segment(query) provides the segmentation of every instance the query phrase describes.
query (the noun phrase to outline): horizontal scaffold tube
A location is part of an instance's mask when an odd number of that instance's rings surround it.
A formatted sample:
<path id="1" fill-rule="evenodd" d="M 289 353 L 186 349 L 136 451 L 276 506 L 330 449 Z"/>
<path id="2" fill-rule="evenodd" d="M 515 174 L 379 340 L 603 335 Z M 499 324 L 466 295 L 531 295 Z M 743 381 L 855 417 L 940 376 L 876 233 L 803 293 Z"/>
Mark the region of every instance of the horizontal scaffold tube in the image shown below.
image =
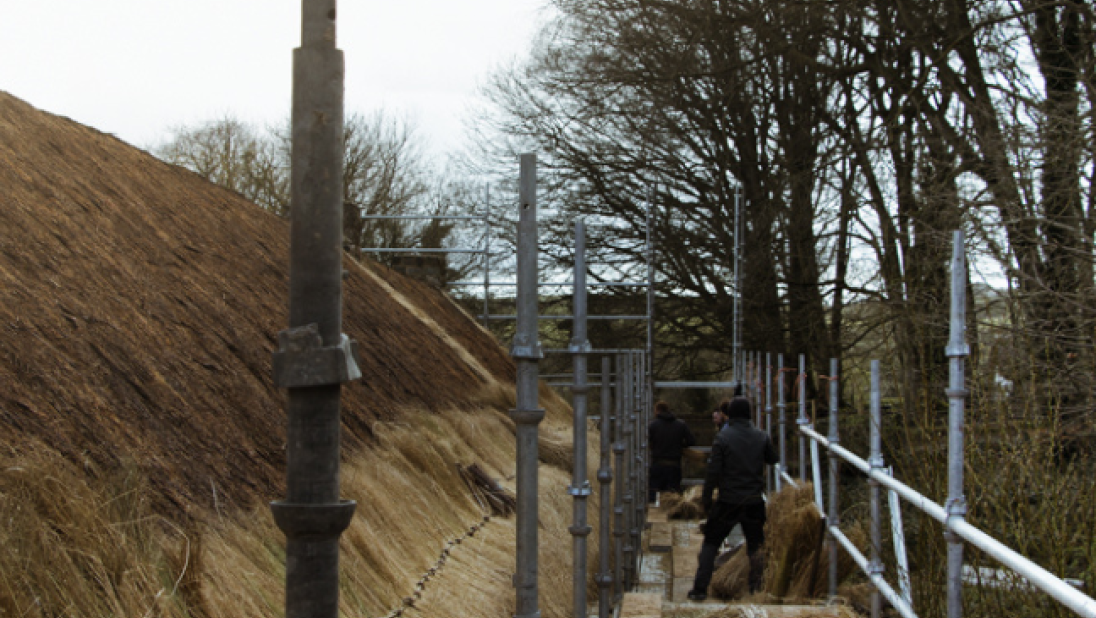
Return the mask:
<path id="1" fill-rule="evenodd" d="M 872 573 L 867 559 L 841 531 L 837 526 L 829 526 L 828 531 L 842 546 L 845 550 L 849 554 L 875 587 L 900 614 L 906 618 L 917 618 L 916 614 L 911 607 L 890 585 L 881 575 Z"/>
<path id="2" fill-rule="evenodd" d="M 883 472 L 873 470 L 866 461 L 840 446 L 830 444 L 829 440 L 809 428 L 799 427 L 802 433 L 842 459 L 857 468 L 871 479 L 893 491 L 905 500 L 941 523 L 950 531 L 988 554 L 1079 615 L 1088 618 L 1096 618 L 1096 601 L 1075 589 L 1050 572 L 960 518 L 949 522 L 945 509 L 918 492 Z"/>

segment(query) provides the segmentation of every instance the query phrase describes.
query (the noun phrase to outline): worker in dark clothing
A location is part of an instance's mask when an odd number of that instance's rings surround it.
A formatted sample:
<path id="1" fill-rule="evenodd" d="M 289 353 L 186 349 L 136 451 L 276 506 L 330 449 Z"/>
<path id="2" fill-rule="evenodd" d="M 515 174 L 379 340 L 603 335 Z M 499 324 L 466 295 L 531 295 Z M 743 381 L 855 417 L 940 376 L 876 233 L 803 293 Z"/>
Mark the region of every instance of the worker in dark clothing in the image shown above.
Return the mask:
<path id="1" fill-rule="evenodd" d="M 659 400 L 655 406 L 656 418 L 650 422 L 648 429 L 648 441 L 651 458 L 648 488 L 648 502 L 653 503 L 658 492 L 663 491 L 681 492 L 682 469 L 681 462 L 684 449 L 695 445 L 695 439 L 688 426 L 671 412 L 667 403 Z"/>
<path id="2" fill-rule="evenodd" d="M 689 600 L 700 601 L 706 599 L 719 547 L 737 524 L 741 524 L 746 541 L 750 561 L 749 590 L 753 592 L 760 588 L 763 571 L 763 558 L 759 550 L 764 541 L 764 528 L 766 513 L 763 493 L 765 464 L 777 464 L 778 458 L 768 435 L 752 426 L 751 409 L 748 399 L 737 397 L 726 403 L 724 411 L 730 420 L 715 438 L 709 463 L 702 496 L 702 504 L 707 514 L 707 520 L 704 526 L 704 539 L 698 559 L 698 565 L 693 588 L 688 594 Z M 719 497 L 713 500 L 713 494 L 717 492 Z"/>

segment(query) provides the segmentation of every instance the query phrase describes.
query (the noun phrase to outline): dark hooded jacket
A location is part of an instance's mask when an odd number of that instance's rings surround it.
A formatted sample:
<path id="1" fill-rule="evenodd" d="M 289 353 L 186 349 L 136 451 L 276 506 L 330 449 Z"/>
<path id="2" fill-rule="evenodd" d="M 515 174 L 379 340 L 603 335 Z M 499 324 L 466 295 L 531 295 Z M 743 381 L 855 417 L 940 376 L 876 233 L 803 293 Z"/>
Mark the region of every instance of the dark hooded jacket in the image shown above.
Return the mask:
<path id="1" fill-rule="evenodd" d="M 648 429 L 648 442 L 652 458 L 656 464 L 667 464 L 675 461 L 679 465 L 684 449 L 695 445 L 696 441 L 688 426 L 671 412 L 666 411 L 658 414 L 650 423 Z"/>
<path id="2" fill-rule="evenodd" d="M 748 419 L 732 418 L 717 435 L 713 444 L 702 499 L 705 505 L 711 505 L 714 490 L 718 488 L 718 502 L 734 505 L 755 504 L 763 501 L 764 483 L 764 465 L 778 463 L 778 457 L 767 434 L 755 428 Z"/>

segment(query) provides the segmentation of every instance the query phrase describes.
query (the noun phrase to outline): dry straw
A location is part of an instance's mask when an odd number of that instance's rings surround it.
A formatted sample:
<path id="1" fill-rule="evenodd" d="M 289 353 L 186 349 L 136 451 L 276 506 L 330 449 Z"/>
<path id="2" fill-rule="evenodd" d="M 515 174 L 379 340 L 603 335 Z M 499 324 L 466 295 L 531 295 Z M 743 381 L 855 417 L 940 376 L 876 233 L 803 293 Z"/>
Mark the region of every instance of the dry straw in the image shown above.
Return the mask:
<path id="1" fill-rule="evenodd" d="M 7 456 L 0 471 L 0 513 L 10 525 L 0 529 L 0 614 L 19 616 L 77 615 L 186 616 L 278 616 L 283 613 L 284 541 L 265 507 L 183 531 L 152 513 L 146 488 L 136 472 L 115 475 L 98 483 L 89 483 L 84 471 L 44 448 L 39 452 Z M 358 502 L 358 512 L 342 540 L 343 614 L 350 616 L 504 617 L 512 614 L 514 596 L 509 576 L 514 570 L 514 519 L 490 515 L 489 508 L 470 491 L 460 474 L 459 462 L 476 462 L 481 472 L 512 492 L 514 442 L 505 412 L 492 408 L 470 407 L 437 414 L 407 409 L 399 422 L 375 424 L 376 444 L 349 458 L 343 468 L 343 495 Z M 571 610 L 569 526 L 573 499 L 564 491 L 570 473 L 554 466 L 541 466 L 541 609 L 545 618 L 564 618 Z M 591 573 L 596 573 L 596 554 L 590 552 Z M 592 517 L 600 506 L 592 498 Z M 553 403 L 552 415 L 565 409 Z M 597 548 L 596 533 L 589 547 Z"/>
<path id="2" fill-rule="evenodd" d="M 804 601 L 825 597 L 828 581 L 828 547 L 825 543 L 821 517 L 813 500 L 813 488 L 809 483 L 795 487 L 788 487 L 773 495 L 768 503 L 763 552 L 765 557 L 765 573 L 762 594 L 787 601 Z M 738 599 L 746 596 L 749 561 L 745 546 L 741 546 L 714 574 L 710 590 L 717 598 Z M 840 581 L 847 579 L 854 571 L 854 562 L 843 550 L 839 550 L 838 572 Z M 868 541 L 862 529 L 855 526 L 845 532 L 852 542 L 863 550 Z"/>

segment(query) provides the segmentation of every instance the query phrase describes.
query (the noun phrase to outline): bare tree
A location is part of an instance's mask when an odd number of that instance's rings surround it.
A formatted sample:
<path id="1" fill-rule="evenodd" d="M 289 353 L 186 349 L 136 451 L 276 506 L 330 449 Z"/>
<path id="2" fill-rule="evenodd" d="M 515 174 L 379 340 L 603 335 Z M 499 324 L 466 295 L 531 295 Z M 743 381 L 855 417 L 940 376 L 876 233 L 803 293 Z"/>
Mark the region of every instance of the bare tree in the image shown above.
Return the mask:
<path id="1" fill-rule="evenodd" d="M 441 246 L 452 230 L 451 226 L 431 225 L 425 220 L 370 218 L 388 216 L 442 214 L 471 206 L 467 200 L 444 198 L 440 193 L 453 188 L 453 181 L 443 182 L 441 175 L 426 158 L 411 122 L 380 111 L 368 116 L 353 114 L 346 119 L 344 130 L 344 232 L 346 248 L 355 256 L 361 255 L 361 248 L 413 247 L 426 240 L 432 246 Z M 166 161 L 185 167 L 214 182 L 240 194 L 280 216 L 289 216 L 290 193 L 289 180 L 290 152 L 287 128 L 269 128 L 262 130 L 229 116 L 192 127 L 177 127 L 155 153 Z M 391 255 L 380 255 L 381 261 L 390 261 Z"/>

